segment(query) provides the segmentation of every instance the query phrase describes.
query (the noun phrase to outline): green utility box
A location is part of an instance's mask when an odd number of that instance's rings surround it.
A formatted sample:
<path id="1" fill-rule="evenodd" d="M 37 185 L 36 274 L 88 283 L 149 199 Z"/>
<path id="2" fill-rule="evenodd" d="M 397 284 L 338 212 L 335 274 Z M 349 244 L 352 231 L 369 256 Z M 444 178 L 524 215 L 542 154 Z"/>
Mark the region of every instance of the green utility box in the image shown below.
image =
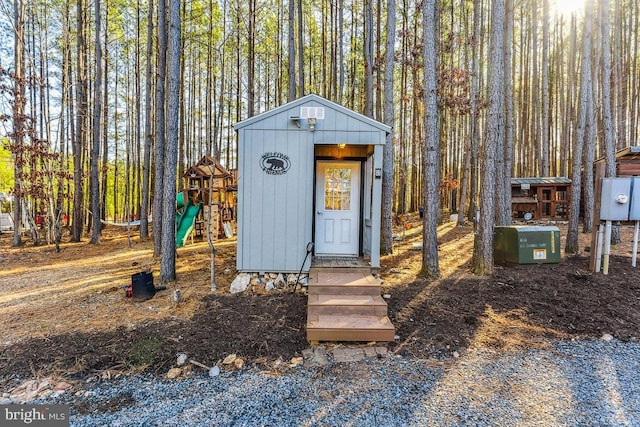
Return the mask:
<path id="1" fill-rule="evenodd" d="M 494 239 L 493 243 L 494 255 L 494 262 L 501 265 L 559 263 L 560 261 L 560 232 L 557 226 L 499 226 L 494 228 Z"/>

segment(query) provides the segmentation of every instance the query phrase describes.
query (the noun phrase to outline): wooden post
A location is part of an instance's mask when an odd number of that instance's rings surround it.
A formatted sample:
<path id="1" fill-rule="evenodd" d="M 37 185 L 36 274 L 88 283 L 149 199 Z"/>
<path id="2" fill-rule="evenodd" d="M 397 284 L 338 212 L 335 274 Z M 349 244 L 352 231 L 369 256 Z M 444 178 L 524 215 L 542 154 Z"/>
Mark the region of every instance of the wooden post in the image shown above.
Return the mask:
<path id="1" fill-rule="evenodd" d="M 595 164 L 595 173 L 594 177 L 595 181 L 594 192 L 594 212 L 593 217 L 591 239 L 590 256 L 589 271 L 595 272 L 597 248 L 597 239 L 600 222 L 600 209 L 602 194 L 602 180 L 605 176 L 605 162 L 603 161 Z"/>

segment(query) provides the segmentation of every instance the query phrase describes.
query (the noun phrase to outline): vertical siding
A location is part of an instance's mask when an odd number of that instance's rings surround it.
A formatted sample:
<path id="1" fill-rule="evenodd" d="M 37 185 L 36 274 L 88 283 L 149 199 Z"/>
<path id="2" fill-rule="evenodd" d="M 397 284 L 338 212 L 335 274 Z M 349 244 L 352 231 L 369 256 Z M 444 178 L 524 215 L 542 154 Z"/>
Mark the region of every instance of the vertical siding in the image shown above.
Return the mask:
<path id="1" fill-rule="evenodd" d="M 304 258 L 306 245 L 311 239 L 313 167 L 313 146 L 310 140 L 310 131 L 278 129 L 272 122 L 278 119 L 288 121 L 288 114 L 280 117 L 275 116 L 261 125 L 262 129 L 246 129 L 241 131 L 242 143 L 242 157 L 240 175 L 242 179 L 239 185 L 239 214 L 240 228 L 244 232 L 238 234 L 238 269 L 242 271 L 273 272 L 299 271 Z M 266 152 L 278 152 L 288 156 L 291 166 L 285 175 L 268 175 L 261 168 L 260 159 Z"/>

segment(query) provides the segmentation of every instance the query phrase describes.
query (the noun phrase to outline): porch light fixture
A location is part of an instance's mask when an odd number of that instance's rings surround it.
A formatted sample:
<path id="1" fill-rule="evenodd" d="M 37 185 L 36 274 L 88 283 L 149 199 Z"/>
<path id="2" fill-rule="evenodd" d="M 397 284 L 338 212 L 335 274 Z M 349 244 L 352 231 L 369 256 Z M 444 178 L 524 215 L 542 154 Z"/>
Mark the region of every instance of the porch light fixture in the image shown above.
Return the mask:
<path id="1" fill-rule="evenodd" d="M 345 143 L 339 143 L 338 146 L 338 148 L 343 149 L 347 146 L 346 145 Z"/>
<path id="2" fill-rule="evenodd" d="M 316 117 L 308 117 L 309 130 L 312 132 L 315 130 L 316 121 Z"/>

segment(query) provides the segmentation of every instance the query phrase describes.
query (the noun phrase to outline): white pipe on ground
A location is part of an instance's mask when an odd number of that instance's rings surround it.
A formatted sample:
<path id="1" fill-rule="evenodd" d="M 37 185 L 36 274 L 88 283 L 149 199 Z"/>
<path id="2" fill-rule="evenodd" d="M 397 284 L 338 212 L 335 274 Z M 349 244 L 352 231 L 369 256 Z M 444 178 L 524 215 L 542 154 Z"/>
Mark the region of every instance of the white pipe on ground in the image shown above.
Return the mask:
<path id="1" fill-rule="evenodd" d="M 636 221 L 635 224 L 633 241 L 632 260 L 632 267 L 636 267 L 637 254 L 638 246 L 638 242 L 640 227 L 640 221 Z"/>
<path id="2" fill-rule="evenodd" d="M 609 263 L 609 259 L 611 243 L 612 225 L 612 221 L 608 220 L 607 219 L 605 228 L 604 245 L 604 250 L 603 265 L 602 270 L 604 275 L 608 275 Z"/>
<path id="3" fill-rule="evenodd" d="M 604 239 L 604 224 L 601 223 L 598 230 L 596 242 L 596 257 L 595 272 L 600 272 L 601 268 L 603 247 L 602 249 Z"/>

